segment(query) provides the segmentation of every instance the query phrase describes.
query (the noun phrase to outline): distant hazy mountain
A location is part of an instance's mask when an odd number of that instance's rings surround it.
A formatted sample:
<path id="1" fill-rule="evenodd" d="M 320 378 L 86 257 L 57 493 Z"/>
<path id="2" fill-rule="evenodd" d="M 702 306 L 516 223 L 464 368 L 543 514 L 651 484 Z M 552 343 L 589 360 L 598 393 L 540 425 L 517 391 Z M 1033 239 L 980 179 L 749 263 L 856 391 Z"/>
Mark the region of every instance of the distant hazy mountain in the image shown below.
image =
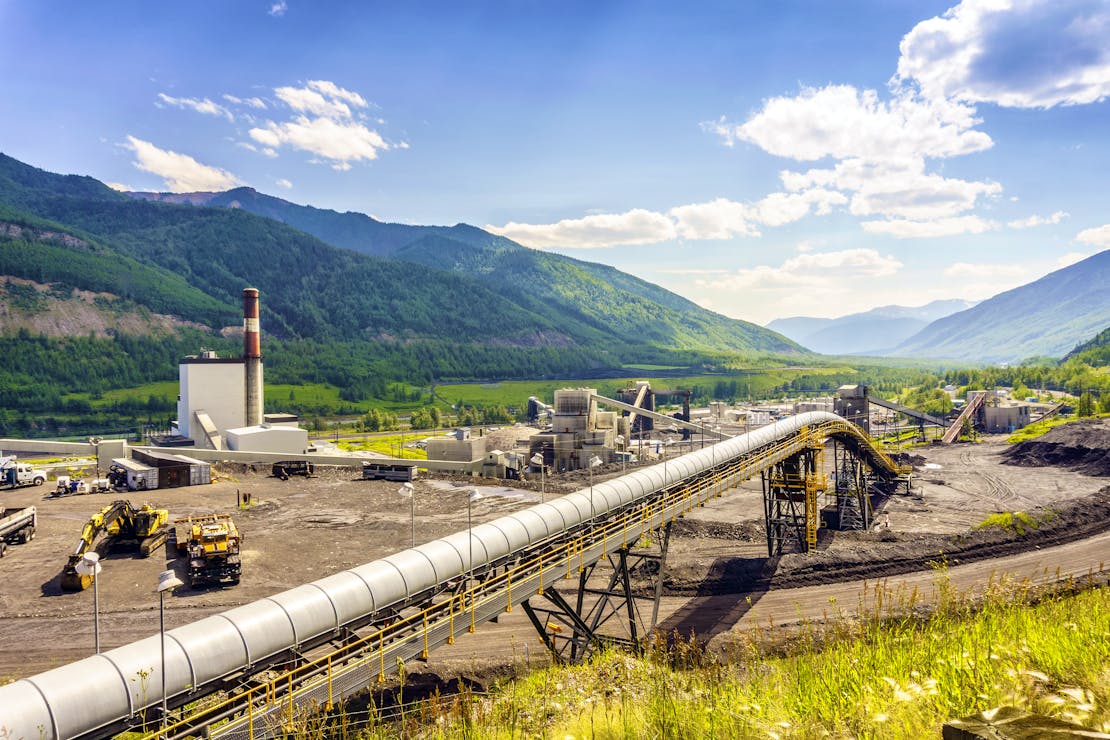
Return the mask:
<path id="1" fill-rule="evenodd" d="M 792 317 L 773 320 L 765 327 L 783 335 L 814 351 L 826 354 L 877 354 L 896 346 L 935 320 L 973 306 L 975 302 L 956 299 L 935 301 L 919 307 L 885 306 L 833 319 L 806 317 Z"/>
<path id="2" fill-rule="evenodd" d="M 1033 356 L 1059 357 L 1093 337 L 1110 324 L 1110 249 L 1051 273 L 1033 282 L 1000 294 L 969 309 L 937 320 L 897 347 L 892 355 L 954 359 L 987 362 L 1015 362 Z"/>

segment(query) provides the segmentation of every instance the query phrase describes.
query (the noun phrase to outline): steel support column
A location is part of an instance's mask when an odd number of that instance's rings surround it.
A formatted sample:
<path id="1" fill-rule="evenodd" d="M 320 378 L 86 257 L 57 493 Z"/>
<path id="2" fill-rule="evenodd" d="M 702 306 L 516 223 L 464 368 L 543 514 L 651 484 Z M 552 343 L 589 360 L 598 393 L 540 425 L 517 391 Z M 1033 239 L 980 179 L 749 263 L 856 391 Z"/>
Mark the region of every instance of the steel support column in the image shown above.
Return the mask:
<path id="1" fill-rule="evenodd" d="M 599 647 L 611 644 L 638 650 L 642 640 L 654 630 L 657 621 L 670 534 L 670 522 L 646 536 L 649 541 L 623 547 L 580 571 L 573 604 L 552 586 L 543 591 L 544 602 L 534 603 L 534 598 L 521 605 L 543 641 L 558 662 L 581 662 Z M 601 585 L 590 585 L 603 576 L 597 566 L 607 572 Z M 646 613 L 646 603 L 650 603 L 650 617 Z"/>

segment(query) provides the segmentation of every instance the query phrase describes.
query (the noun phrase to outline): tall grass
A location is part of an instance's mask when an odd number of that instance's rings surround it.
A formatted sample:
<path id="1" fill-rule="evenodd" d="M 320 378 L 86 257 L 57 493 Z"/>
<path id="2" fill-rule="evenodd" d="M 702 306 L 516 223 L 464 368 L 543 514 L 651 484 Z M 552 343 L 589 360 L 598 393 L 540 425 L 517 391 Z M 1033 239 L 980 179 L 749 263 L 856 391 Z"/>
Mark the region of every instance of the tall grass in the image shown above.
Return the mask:
<path id="1" fill-rule="evenodd" d="M 618 652 L 602 653 L 587 666 L 562 666 L 536 672 L 507 684 L 493 697 L 441 715 L 418 730 L 422 736 L 442 738 L 471 737 L 629 738 L 840 737 L 873 738 L 937 737 L 944 721 L 1008 704 L 1079 723 L 1096 730 L 1110 731 L 1110 590 L 1106 586 L 1039 596 L 1028 583 L 994 583 L 976 600 L 954 592 L 943 580 L 938 589 L 938 604 L 928 617 L 922 616 L 918 594 L 873 592 L 861 616 L 849 615 L 832 602 L 827 620 L 792 630 L 764 627 L 740 636 L 721 658 L 688 641 L 657 640 L 641 658 Z M 380 738 L 403 731 L 381 725 L 367 734 Z"/>

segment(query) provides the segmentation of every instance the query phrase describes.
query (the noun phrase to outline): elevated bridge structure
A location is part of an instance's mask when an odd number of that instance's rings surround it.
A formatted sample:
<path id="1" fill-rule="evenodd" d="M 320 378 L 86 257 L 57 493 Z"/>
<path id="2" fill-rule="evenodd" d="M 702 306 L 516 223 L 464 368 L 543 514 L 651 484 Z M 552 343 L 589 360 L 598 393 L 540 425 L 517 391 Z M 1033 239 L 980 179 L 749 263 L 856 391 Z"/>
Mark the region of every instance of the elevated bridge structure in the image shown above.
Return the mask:
<path id="1" fill-rule="evenodd" d="M 515 607 L 524 609 L 552 651 L 560 658 L 579 659 L 604 642 L 634 642 L 654 627 L 671 522 L 754 476 L 762 476 L 769 528 L 784 542 L 791 527 L 786 523 L 800 503 L 804 532 L 815 531 L 815 497 L 822 480 L 816 458 L 829 440 L 878 477 L 894 480 L 909 473 L 876 448 L 856 426 L 831 413 L 813 412 L 791 418 L 395 554 L 171 630 L 165 633 L 165 665 L 159 661 L 159 634 L 0 687 L 0 725 L 10 737 L 72 738 L 106 737 L 127 729 L 153 731 L 152 736 L 273 737 L 286 735 L 306 716 L 383 681 L 405 662 L 421 658 Z M 633 592 L 629 573 L 644 559 L 659 560 L 652 588 Z M 172 711 L 161 717 L 163 697 Z M 590 576 L 605 574 L 597 588 Z"/>

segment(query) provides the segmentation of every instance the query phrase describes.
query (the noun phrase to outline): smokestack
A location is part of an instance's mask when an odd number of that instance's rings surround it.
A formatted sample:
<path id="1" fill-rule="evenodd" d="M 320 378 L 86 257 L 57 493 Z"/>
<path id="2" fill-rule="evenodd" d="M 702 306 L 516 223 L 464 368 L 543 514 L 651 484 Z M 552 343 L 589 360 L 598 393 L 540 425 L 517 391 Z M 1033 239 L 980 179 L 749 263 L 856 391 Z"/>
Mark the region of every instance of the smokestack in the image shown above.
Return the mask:
<path id="1" fill-rule="evenodd" d="M 259 303 L 259 290 L 247 287 L 243 292 L 244 330 L 245 399 L 245 426 L 257 426 L 263 421 L 263 385 L 262 364 L 260 344 Z"/>

